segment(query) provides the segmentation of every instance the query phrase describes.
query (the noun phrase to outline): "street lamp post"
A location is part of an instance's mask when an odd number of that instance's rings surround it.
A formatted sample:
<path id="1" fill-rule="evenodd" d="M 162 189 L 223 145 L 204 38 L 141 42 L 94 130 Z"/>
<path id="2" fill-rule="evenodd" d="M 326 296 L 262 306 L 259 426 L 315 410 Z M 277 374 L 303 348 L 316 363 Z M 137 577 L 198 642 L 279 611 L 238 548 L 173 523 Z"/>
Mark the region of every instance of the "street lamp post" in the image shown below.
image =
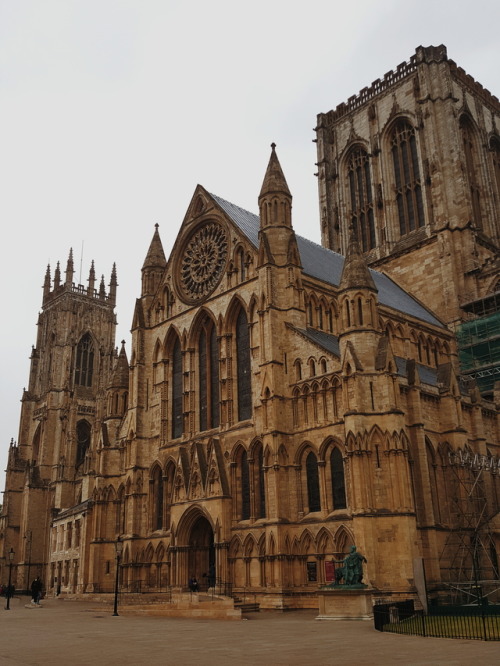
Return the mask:
<path id="1" fill-rule="evenodd" d="M 114 609 L 113 616 L 118 616 L 118 599 L 119 577 L 119 569 L 121 556 L 123 549 L 123 543 L 119 536 L 115 544 L 116 558 L 116 571 L 115 578 L 114 601 Z"/>
<path id="2" fill-rule="evenodd" d="M 14 552 L 13 548 L 11 548 L 8 554 L 9 562 L 9 574 L 7 592 L 7 601 L 5 609 L 10 610 L 11 587 L 12 577 L 12 564 L 14 556 Z"/>

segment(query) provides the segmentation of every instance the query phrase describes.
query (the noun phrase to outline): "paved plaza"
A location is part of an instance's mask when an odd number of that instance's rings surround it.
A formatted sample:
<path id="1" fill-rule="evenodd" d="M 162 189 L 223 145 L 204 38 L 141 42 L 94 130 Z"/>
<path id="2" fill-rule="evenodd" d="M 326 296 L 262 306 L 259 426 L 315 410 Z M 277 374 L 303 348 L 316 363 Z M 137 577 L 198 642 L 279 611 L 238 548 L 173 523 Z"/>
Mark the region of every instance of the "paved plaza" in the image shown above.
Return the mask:
<path id="1" fill-rule="evenodd" d="M 315 611 L 249 613 L 243 621 L 233 621 L 127 616 L 112 617 L 112 608 L 94 603 L 53 599 L 43 600 L 41 608 L 30 608 L 27 598 L 13 598 L 10 611 L 4 611 L 4 598 L 0 610 L 0 665 L 5 666 L 106 665 L 137 666 L 158 664 L 179 666 L 230 665 L 287 666 L 291 665 L 322 666 L 337 664 L 344 666 L 364 666 L 395 664 L 406 666 L 426 665 L 487 666 L 499 663 L 500 643 L 400 636 L 376 632 L 369 621 L 317 621 Z"/>

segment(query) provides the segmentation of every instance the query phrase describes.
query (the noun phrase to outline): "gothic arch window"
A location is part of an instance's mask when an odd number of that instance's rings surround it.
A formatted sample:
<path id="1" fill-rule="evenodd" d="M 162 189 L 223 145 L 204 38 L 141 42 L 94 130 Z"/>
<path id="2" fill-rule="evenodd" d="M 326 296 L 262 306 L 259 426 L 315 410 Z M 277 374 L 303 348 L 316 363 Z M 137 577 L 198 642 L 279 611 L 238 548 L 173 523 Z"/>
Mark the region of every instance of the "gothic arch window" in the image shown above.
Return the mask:
<path id="1" fill-rule="evenodd" d="M 490 141 L 490 146 L 491 160 L 493 169 L 494 179 L 496 185 L 498 198 L 500 199 L 500 138 L 496 137 L 492 137 Z"/>
<path id="2" fill-rule="evenodd" d="M 349 186 L 351 223 L 356 231 L 363 251 L 367 251 L 375 247 L 375 227 L 371 175 L 368 153 L 362 147 L 356 147 L 351 151 L 347 160 L 347 177 Z"/>
<path id="3" fill-rule="evenodd" d="M 183 406 L 182 401 L 183 397 L 182 384 L 182 355 L 180 341 L 176 337 L 172 351 L 172 407 L 171 411 L 172 421 L 172 437 L 175 438 L 182 436 L 183 428 Z"/>
<path id="4" fill-rule="evenodd" d="M 250 491 L 250 472 L 247 453 L 244 449 L 239 457 L 240 477 L 241 481 L 240 486 L 240 495 L 241 507 L 240 520 L 246 520 L 250 519 L 251 510 Z"/>
<path id="5" fill-rule="evenodd" d="M 75 372 L 75 384 L 81 386 L 88 387 L 92 386 L 94 359 L 94 347 L 92 339 L 89 333 L 86 333 L 80 340 L 77 346 Z"/>
<path id="6" fill-rule="evenodd" d="M 295 381 L 300 381 L 302 378 L 302 373 L 301 360 L 297 359 L 294 364 L 295 377 Z"/>
<path id="7" fill-rule="evenodd" d="M 257 519 L 266 517 L 265 479 L 264 461 L 263 448 L 260 442 L 253 452 L 254 466 L 255 505 L 256 517 Z"/>
<path id="8" fill-rule="evenodd" d="M 481 208 L 481 202 L 479 180 L 479 171 L 477 141 L 476 134 L 472 123 L 468 116 L 462 115 L 460 119 L 460 128 L 464 151 L 466 175 L 470 192 L 473 222 L 480 228 L 482 221 Z"/>
<path id="9" fill-rule="evenodd" d="M 315 512 L 321 510 L 319 475 L 317 459 L 314 453 L 311 450 L 307 455 L 305 462 L 306 470 L 307 495 L 309 512 Z"/>
<path id="10" fill-rule="evenodd" d="M 250 342 L 248 320 L 243 308 L 241 308 L 236 321 L 236 349 L 237 371 L 237 396 L 238 418 L 239 421 L 251 418 L 252 412 L 251 375 Z"/>
<path id="11" fill-rule="evenodd" d="M 219 423 L 219 347 L 216 330 L 211 320 L 207 320 L 202 327 L 199 338 L 199 398 L 200 430 L 203 431 L 212 428 L 218 427 Z"/>
<path id="12" fill-rule="evenodd" d="M 152 516 L 152 527 L 153 531 L 160 530 L 163 528 L 163 518 L 164 496 L 164 486 L 163 482 L 162 471 L 160 467 L 156 466 L 153 472 L 151 483 Z"/>
<path id="13" fill-rule="evenodd" d="M 236 263 L 238 275 L 238 282 L 242 282 L 246 280 L 246 270 L 244 252 L 243 248 L 239 248 L 237 252 Z"/>
<path id="14" fill-rule="evenodd" d="M 405 120 L 399 120 L 394 127 L 391 136 L 391 144 L 396 194 L 396 199 L 399 221 L 400 235 L 405 235 L 425 224 L 421 180 L 418 159 L 415 128 Z"/>
<path id="15" fill-rule="evenodd" d="M 77 440 L 76 467 L 79 467 L 84 461 L 86 453 L 90 446 L 91 436 L 91 426 L 86 420 L 82 420 L 77 422 L 76 428 Z"/>
<path id="16" fill-rule="evenodd" d="M 333 500 L 334 510 L 347 508 L 345 486 L 344 465 L 341 453 L 339 449 L 336 446 L 331 453 L 330 462 Z"/>

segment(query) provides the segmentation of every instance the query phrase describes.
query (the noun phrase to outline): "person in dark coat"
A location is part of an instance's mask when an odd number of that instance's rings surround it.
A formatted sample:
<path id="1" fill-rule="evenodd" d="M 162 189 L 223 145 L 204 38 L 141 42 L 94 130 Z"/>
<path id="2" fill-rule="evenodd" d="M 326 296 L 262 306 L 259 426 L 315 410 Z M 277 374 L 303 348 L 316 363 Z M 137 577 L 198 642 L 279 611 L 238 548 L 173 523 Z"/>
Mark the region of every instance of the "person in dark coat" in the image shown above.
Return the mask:
<path id="1" fill-rule="evenodd" d="M 39 604 L 40 602 L 42 590 L 42 583 L 41 578 L 37 576 L 33 581 L 31 585 L 32 603 Z"/>

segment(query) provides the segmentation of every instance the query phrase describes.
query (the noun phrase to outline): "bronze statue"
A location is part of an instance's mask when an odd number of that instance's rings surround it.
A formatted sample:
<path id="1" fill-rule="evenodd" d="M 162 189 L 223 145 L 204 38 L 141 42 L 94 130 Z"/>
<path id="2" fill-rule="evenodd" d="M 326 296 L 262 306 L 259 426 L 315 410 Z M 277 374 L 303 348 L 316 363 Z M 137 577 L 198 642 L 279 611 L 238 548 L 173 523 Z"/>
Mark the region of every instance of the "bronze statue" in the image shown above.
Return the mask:
<path id="1" fill-rule="evenodd" d="M 363 575 L 363 562 L 368 562 L 362 554 L 358 553 L 355 545 L 351 545 L 350 552 L 343 561 L 339 561 L 333 560 L 338 564 L 344 565 L 335 569 L 335 584 L 339 586 L 341 578 L 344 580 L 343 585 L 357 585 L 362 583 Z"/>

